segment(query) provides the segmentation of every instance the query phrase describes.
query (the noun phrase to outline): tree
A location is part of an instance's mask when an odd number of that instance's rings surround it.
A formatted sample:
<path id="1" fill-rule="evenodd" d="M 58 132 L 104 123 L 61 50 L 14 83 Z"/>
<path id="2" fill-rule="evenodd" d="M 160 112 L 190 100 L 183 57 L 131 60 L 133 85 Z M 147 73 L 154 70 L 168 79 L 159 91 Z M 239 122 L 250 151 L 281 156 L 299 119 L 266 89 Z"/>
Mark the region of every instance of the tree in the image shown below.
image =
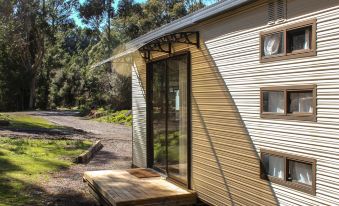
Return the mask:
<path id="1" fill-rule="evenodd" d="M 201 0 L 149 0 L 144 3 L 138 3 L 132 0 L 120 0 L 115 11 L 113 0 L 86 0 L 84 4 L 80 4 L 78 0 L 0 0 L 0 110 L 23 110 L 36 107 L 44 109 L 58 106 L 97 105 L 115 108 L 130 107 L 131 81 L 130 77 L 115 71 L 111 64 L 106 64 L 94 69 L 90 66 L 96 63 L 108 58 L 112 55 L 112 51 L 120 45 L 167 23 L 184 16 L 204 6 Z M 78 27 L 70 17 L 77 11 L 85 24 L 85 28 Z"/>
<path id="2" fill-rule="evenodd" d="M 6 1 L 5 5 L 1 10 L 3 16 L 2 20 L 5 26 L 10 26 L 10 30 L 6 29 L 5 32 L 7 41 L 11 42 L 9 49 L 16 52 L 19 58 L 18 59 L 24 69 L 29 72 L 30 81 L 29 90 L 29 108 L 34 108 L 35 99 L 36 79 L 38 71 L 41 67 L 44 54 L 44 30 L 46 23 L 44 20 L 44 1 L 32 1 L 24 0 L 22 1 Z"/>

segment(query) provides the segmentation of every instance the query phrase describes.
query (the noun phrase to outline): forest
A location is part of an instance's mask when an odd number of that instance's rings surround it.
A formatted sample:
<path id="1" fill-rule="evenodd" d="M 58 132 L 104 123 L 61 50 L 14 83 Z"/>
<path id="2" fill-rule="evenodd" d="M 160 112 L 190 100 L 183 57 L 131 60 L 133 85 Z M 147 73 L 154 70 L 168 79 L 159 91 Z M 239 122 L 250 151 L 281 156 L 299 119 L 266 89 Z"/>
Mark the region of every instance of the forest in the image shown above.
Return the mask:
<path id="1" fill-rule="evenodd" d="M 54 109 L 60 107 L 82 107 L 86 108 L 97 107 L 107 107 L 114 110 L 127 109 L 131 108 L 131 80 L 130 75 L 124 75 L 117 72 L 108 65 L 104 65 L 93 69 L 91 65 L 110 57 L 114 49 L 127 42 L 154 29 L 197 10 L 205 6 L 206 2 L 201 0 L 150 0 L 144 1 L 122 0 L 115 2 L 111 0 L 88 0 L 84 1 L 72 0 L 0 0 L 0 111 L 18 111 L 38 109 Z M 82 24 L 76 24 L 73 17 L 76 13 Z"/>

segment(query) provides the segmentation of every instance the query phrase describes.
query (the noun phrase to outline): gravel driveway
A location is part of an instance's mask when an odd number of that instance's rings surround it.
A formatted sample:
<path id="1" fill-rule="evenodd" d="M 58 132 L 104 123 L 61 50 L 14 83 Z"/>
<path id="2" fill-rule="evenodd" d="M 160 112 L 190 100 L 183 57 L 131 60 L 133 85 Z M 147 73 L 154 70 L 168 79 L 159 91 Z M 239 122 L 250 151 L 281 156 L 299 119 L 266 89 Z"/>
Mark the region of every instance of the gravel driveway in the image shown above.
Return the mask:
<path id="1" fill-rule="evenodd" d="M 130 168 L 131 164 L 132 144 L 131 146 L 132 134 L 131 127 L 120 125 L 106 123 L 102 123 L 90 120 L 86 120 L 79 117 L 77 112 L 69 111 L 36 111 L 32 112 L 27 112 L 28 114 L 45 118 L 54 123 L 60 125 L 74 128 L 77 130 L 81 130 L 87 132 L 79 136 L 83 138 L 95 140 L 101 140 L 104 147 L 91 161 L 91 162 L 85 165 L 75 165 L 68 169 L 63 171 L 51 174 L 52 178 L 42 183 L 42 189 L 48 194 L 44 205 L 67 206 L 87 206 L 96 204 L 89 192 L 86 184 L 82 180 L 83 173 L 86 171 L 96 170 L 117 169 L 123 169 Z"/>

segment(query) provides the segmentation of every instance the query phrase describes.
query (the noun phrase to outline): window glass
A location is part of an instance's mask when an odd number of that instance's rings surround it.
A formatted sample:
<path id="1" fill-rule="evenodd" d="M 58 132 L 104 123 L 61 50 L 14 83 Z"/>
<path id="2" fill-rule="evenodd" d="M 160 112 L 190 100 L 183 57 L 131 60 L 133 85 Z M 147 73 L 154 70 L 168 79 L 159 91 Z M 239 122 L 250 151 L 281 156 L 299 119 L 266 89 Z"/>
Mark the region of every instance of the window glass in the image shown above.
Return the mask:
<path id="1" fill-rule="evenodd" d="M 312 164 L 309 164 L 291 160 L 289 160 L 289 173 L 288 180 L 290 181 L 297 182 L 309 185 L 312 185 L 312 174 L 313 176 L 312 169 Z"/>
<path id="2" fill-rule="evenodd" d="M 313 95 L 312 91 L 297 91 L 295 92 L 288 92 L 288 103 L 289 101 L 288 108 L 288 112 L 291 113 L 312 113 L 313 111 Z"/>
<path id="3" fill-rule="evenodd" d="M 307 27 L 305 28 L 288 31 L 287 32 L 287 41 L 288 43 L 287 48 L 287 52 L 292 52 L 298 50 L 303 50 L 310 49 L 310 43 L 311 31 L 311 27 Z"/>
<path id="4" fill-rule="evenodd" d="M 265 171 L 266 175 L 267 175 L 283 179 L 284 177 L 284 159 L 281 157 L 274 156 L 266 154 L 264 154 L 262 158 L 264 169 L 265 167 Z"/>
<path id="5" fill-rule="evenodd" d="M 280 91 L 264 91 L 263 94 L 263 111 L 266 112 L 280 113 L 284 113 L 284 92 Z"/>
<path id="6" fill-rule="evenodd" d="M 264 56 L 268 56 L 275 55 L 282 53 L 283 53 L 283 32 L 277 32 L 279 33 L 275 33 L 267 35 L 263 37 L 263 41 L 264 49 L 263 47 L 264 55 Z"/>

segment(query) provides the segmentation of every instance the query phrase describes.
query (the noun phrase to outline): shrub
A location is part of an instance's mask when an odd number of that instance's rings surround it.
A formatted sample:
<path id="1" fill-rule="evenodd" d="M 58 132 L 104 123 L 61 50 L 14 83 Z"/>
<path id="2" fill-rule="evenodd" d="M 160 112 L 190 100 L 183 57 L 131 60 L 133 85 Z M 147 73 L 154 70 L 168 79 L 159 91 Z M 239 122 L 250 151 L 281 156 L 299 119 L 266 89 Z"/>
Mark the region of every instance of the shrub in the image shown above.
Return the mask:
<path id="1" fill-rule="evenodd" d="M 129 111 L 129 110 L 114 111 L 110 110 L 104 110 L 102 107 L 95 112 L 97 114 L 92 117 L 101 122 L 113 123 L 124 124 L 130 126 L 132 125 L 132 116 Z M 98 115 L 99 114 L 101 115 Z"/>

